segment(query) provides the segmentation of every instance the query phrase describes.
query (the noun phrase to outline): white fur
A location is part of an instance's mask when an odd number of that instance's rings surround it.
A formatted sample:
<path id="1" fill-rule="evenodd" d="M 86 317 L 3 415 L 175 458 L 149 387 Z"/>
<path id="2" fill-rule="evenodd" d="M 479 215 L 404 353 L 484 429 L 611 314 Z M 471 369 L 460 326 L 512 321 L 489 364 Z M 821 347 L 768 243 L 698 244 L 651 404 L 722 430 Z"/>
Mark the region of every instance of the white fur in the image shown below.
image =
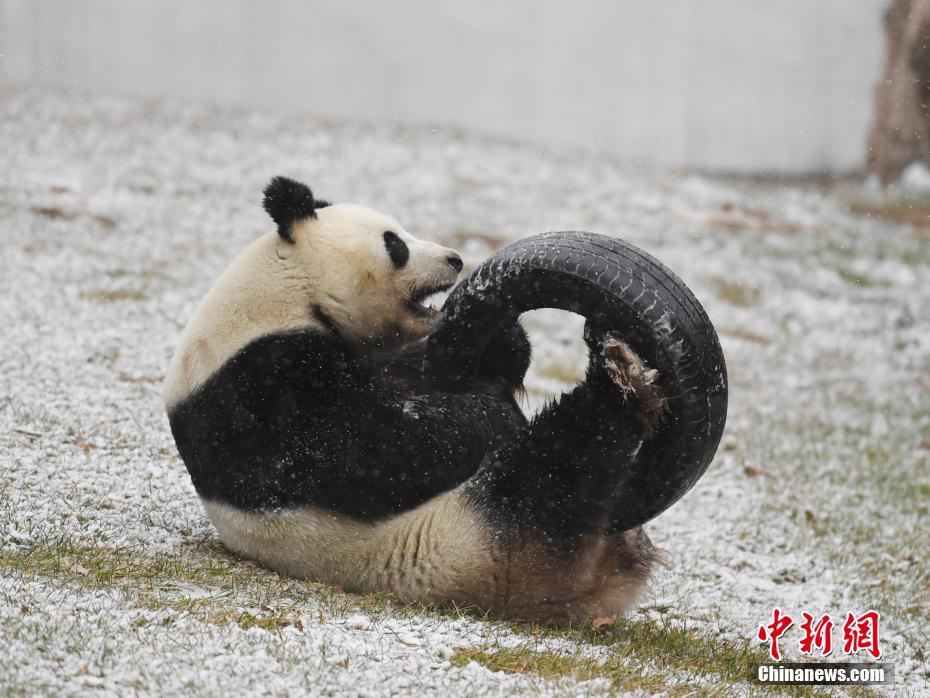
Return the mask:
<path id="1" fill-rule="evenodd" d="M 316 217 L 294 223 L 292 244 L 272 232 L 261 236 L 237 257 L 204 297 L 185 331 L 170 364 L 165 385 L 165 401 L 168 409 L 191 393 L 230 358 L 252 340 L 269 333 L 310 328 L 326 331 L 312 313 L 315 304 L 330 318 L 346 341 L 357 346 L 376 345 L 389 340 L 412 340 L 426 335 L 433 328 L 429 320 L 410 311 L 406 301 L 420 288 L 453 284 L 457 274 L 446 261 L 452 250 L 430 242 L 419 240 L 403 229 L 395 219 L 365 207 L 349 204 L 337 204 L 318 210 Z M 383 233 L 389 230 L 397 234 L 409 246 L 410 260 L 402 269 L 394 269 L 384 244 Z"/>
<path id="2" fill-rule="evenodd" d="M 283 574 L 332 583 L 357 592 L 389 591 L 405 602 L 454 603 L 532 620 L 568 620 L 624 613 L 644 587 L 657 554 L 642 531 L 632 531 L 610 537 L 599 536 L 580 543 L 578 552 L 566 559 L 558 559 L 536 540 L 511 541 L 494 534 L 465 498 L 460 487 L 393 518 L 371 524 L 309 506 L 266 513 L 245 512 L 223 503 L 204 501 L 205 509 L 228 548 Z"/>
<path id="3" fill-rule="evenodd" d="M 368 523 L 312 507 L 304 507 L 267 513 L 248 513 L 222 503 L 204 501 L 204 506 L 225 544 L 243 556 L 254 559 L 284 574 L 338 584 L 349 590 L 368 592 L 389 590 L 408 601 L 472 600 L 477 591 L 482 597 L 487 594 L 484 572 L 492 566 L 488 536 L 472 510 L 463 504 L 456 491 L 432 499 L 418 508 L 379 523 Z"/>

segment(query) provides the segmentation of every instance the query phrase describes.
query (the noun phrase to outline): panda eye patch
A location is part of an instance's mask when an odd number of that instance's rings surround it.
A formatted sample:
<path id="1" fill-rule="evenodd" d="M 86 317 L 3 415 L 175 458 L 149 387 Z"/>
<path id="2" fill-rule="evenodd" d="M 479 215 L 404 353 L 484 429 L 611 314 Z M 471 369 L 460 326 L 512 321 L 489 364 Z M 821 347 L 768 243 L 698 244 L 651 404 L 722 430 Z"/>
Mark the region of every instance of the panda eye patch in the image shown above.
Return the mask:
<path id="1" fill-rule="evenodd" d="M 397 268 L 401 268 L 406 265 L 409 259 L 409 250 L 405 242 L 400 239 L 398 235 L 391 231 L 385 231 L 383 235 L 384 243 L 393 265 Z"/>

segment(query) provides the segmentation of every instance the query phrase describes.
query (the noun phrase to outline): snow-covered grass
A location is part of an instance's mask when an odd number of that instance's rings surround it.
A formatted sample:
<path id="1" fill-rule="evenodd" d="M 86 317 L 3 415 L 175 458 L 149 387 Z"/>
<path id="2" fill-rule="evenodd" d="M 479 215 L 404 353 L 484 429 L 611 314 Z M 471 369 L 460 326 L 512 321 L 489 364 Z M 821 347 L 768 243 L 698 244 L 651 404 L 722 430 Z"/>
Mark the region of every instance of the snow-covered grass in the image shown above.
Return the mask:
<path id="1" fill-rule="evenodd" d="M 776 605 L 790 614 L 880 610 L 884 660 L 895 663 L 898 685 L 916 695 L 930 690 L 930 546 L 926 545 L 930 488 L 930 204 L 905 191 L 881 192 L 859 185 L 808 188 L 631 171 L 599 157 L 552 153 L 441 129 L 414 130 L 159 102 L 15 92 L 0 96 L 0 652 L 0 693 L 211 694 L 226 692 L 388 695 L 647 692 L 758 691 L 746 677 L 765 650 L 753 638 Z M 275 575 L 231 555 L 219 544 L 174 449 L 160 400 L 160 383 L 174 344 L 199 298 L 232 257 L 269 224 L 259 206 L 260 188 L 273 174 L 295 175 L 325 198 L 366 203 L 397 215 L 410 230 L 460 248 L 471 265 L 511 239 L 551 229 L 587 229 L 621 236 L 656 254 L 692 286 L 720 332 L 731 375 L 729 424 L 718 457 L 696 489 L 647 528 L 671 559 L 631 617 L 606 631 L 540 629 L 481 618 L 463 609 L 422 609 Z M 540 310 L 525 318 L 535 347 L 528 410 L 572 384 L 585 364 L 579 317 Z M 781 646 L 798 658 L 796 625 Z"/>

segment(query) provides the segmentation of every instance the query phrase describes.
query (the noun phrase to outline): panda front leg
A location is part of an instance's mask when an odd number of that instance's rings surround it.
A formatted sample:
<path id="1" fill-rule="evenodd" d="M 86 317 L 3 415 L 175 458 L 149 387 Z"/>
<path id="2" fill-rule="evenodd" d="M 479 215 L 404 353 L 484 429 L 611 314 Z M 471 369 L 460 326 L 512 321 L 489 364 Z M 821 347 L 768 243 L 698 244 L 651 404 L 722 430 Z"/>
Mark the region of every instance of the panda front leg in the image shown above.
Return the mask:
<path id="1" fill-rule="evenodd" d="M 464 487 L 463 495 L 485 521 L 504 565 L 504 590 L 497 589 L 495 604 L 504 615 L 539 620 L 565 620 L 621 613 L 630 605 L 647 581 L 658 554 L 641 528 L 609 535 L 607 531 L 618 489 L 644 440 L 648 438 L 662 413 L 663 399 L 655 375 L 625 342 L 608 335 L 593 345 L 587 379 L 555 404 L 546 407 L 513 442 L 489 455 L 479 471 Z"/>

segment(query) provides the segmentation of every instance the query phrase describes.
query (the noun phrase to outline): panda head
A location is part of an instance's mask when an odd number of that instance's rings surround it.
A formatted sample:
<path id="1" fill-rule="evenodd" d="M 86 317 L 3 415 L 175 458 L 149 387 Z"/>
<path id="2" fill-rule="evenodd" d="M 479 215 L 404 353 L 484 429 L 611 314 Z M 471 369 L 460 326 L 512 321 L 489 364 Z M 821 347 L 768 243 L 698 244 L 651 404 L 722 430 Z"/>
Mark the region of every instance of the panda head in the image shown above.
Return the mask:
<path id="1" fill-rule="evenodd" d="M 448 289 L 455 281 L 463 266 L 462 259 L 454 250 L 416 238 L 405 230 L 396 219 L 365 207 L 346 203 L 333 204 L 315 199 L 307 185 L 282 177 L 275 177 L 264 190 L 264 207 L 277 225 L 276 255 L 285 266 L 284 273 L 303 280 L 307 295 L 299 294 L 297 301 L 307 303 L 316 320 L 356 347 L 393 346 L 421 338 L 433 330 L 442 315 L 424 302 L 431 295 Z"/>

